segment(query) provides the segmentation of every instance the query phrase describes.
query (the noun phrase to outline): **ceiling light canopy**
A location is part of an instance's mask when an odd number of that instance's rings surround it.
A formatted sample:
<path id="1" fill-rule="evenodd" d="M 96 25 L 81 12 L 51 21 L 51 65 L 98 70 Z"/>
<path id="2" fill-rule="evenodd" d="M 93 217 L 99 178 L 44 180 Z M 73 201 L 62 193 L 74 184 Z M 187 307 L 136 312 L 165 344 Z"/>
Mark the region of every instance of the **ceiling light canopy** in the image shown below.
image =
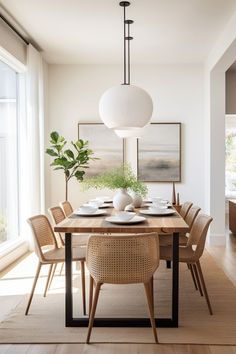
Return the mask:
<path id="1" fill-rule="evenodd" d="M 118 136 L 124 135 L 133 136 L 140 131 L 138 130 L 148 124 L 151 118 L 153 110 L 153 105 L 151 97 L 144 89 L 130 84 L 130 41 L 134 38 L 130 36 L 130 25 L 134 22 L 131 20 L 126 20 L 126 8 L 131 3 L 127 1 L 123 1 L 119 3 L 124 9 L 124 83 L 121 85 L 115 86 L 105 91 L 100 100 L 99 107 L 99 112 L 102 120 L 107 127 L 116 131 Z M 125 134 L 124 130 L 130 131 Z M 118 131 L 122 132 L 122 134 L 117 132 Z"/>

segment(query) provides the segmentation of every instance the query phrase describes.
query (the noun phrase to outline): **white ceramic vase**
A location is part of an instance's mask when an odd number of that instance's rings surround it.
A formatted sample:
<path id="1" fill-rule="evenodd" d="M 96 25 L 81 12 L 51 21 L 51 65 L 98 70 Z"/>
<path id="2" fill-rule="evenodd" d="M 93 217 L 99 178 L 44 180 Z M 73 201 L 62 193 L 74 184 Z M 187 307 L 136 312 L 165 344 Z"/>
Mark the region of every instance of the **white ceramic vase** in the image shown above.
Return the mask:
<path id="1" fill-rule="evenodd" d="M 133 200 L 132 205 L 136 208 L 140 208 L 142 204 L 143 200 L 142 197 L 138 194 L 134 192 L 130 192 L 130 194 Z"/>
<path id="2" fill-rule="evenodd" d="M 122 188 L 120 189 L 119 189 L 113 198 L 113 205 L 115 209 L 119 211 L 123 211 L 127 205 L 131 204 L 132 202 L 132 197 L 128 194 L 126 189 Z"/>

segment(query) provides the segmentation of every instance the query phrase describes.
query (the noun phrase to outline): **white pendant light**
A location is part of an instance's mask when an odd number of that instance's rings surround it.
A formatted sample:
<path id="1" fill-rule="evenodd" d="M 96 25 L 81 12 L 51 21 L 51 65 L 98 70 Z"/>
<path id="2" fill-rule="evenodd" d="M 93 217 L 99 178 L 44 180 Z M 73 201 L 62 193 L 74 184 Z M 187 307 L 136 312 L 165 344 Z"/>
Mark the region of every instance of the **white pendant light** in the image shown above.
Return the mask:
<path id="1" fill-rule="evenodd" d="M 148 129 L 149 126 L 150 128 L 150 124 L 148 124 L 142 128 L 140 128 L 124 129 L 114 130 L 118 137 L 119 136 L 121 138 L 129 138 L 133 137 L 140 138 L 146 134 Z"/>
<path id="2" fill-rule="evenodd" d="M 130 25 L 134 22 L 131 20 L 126 20 L 125 9 L 131 3 L 127 1 L 123 1 L 119 3 L 124 9 L 124 83 L 121 85 L 112 87 L 105 91 L 100 100 L 99 107 L 99 112 L 102 120 L 107 127 L 116 131 L 131 130 L 133 135 L 134 134 L 139 132 L 132 129 L 136 128 L 142 128 L 150 122 L 153 110 L 153 105 L 151 97 L 144 89 L 130 84 L 130 42 L 133 38 L 130 35 Z M 128 26 L 128 36 L 126 34 Z M 117 135 L 121 134 L 121 132 Z"/>
<path id="3" fill-rule="evenodd" d="M 146 91 L 136 86 L 130 85 L 119 85 L 111 88 L 106 91 L 101 98 L 99 105 L 99 109 L 100 115 L 104 123 L 108 128 L 115 129 L 125 128 L 128 129 L 136 127 L 136 128 L 140 128 L 145 126 L 149 121 L 151 117 L 153 109 L 152 99 Z"/>

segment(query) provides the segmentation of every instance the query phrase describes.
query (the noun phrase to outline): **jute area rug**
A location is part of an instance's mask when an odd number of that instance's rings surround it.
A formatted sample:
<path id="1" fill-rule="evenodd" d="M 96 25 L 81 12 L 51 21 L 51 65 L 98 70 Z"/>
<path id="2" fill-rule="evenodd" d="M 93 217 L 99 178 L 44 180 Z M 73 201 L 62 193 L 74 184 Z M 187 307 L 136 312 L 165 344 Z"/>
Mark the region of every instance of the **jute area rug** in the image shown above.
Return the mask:
<path id="1" fill-rule="evenodd" d="M 236 345 L 236 290 L 234 286 L 207 252 L 202 258 L 202 266 L 213 309 L 214 315 L 210 317 L 205 301 L 194 288 L 190 273 L 185 264 L 180 266 L 180 315 L 179 328 L 157 328 L 160 343 L 203 344 L 213 344 Z M 42 293 L 36 294 L 33 300 L 29 316 L 24 315 L 28 295 L 19 296 L 19 300 L 0 324 L 0 343 L 85 343 L 87 328 L 65 328 L 64 323 L 64 277 L 57 275 L 54 280 L 51 289 L 46 298 L 43 298 Z M 139 317 L 148 315 L 144 290 L 142 285 L 122 286 L 105 285 L 102 289 L 99 300 L 97 311 L 97 317 Z M 151 328 L 93 328 L 91 342 L 142 343 L 154 343 Z M 156 316 L 169 316 L 171 307 L 171 271 L 165 268 L 165 264 L 163 261 L 155 275 L 155 308 Z M 78 273 L 74 278 L 74 316 L 81 316 L 80 277 Z M 45 278 L 40 280 L 46 282 Z"/>

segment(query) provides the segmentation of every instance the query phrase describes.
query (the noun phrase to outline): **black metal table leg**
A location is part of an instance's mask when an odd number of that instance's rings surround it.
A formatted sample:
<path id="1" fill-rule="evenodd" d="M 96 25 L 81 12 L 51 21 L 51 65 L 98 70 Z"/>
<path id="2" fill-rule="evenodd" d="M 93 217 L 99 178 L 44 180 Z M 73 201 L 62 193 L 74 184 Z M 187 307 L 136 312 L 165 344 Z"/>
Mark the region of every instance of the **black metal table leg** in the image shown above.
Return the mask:
<path id="1" fill-rule="evenodd" d="M 173 243 L 172 258 L 173 262 L 172 279 L 172 320 L 175 327 L 178 327 L 178 323 L 179 303 L 179 234 L 177 233 L 173 233 Z"/>
<path id="2" fill-rule="evenodd" d="M 65 323 L 66 327 L 81 327 L 88 326 L 88 317 L 73 318 L 73 308 L 72 285 L 72 246 L 71 233 L 66 233 L 65 236 L 66 279 L 66 284 L 65 307 L 66 313 L 65 317 L 66 319 Z M 172 271 L 172 318 L 160 318 L 156 319 L 156 323 L 158 327 L 178 327 L 178 315 L 179 311 L 178 307 L 179 295 L 179 233 L 173 233 L 173 249 L 172 258 L 173 262 Z M 150 327 L 150 322 L 149 318 L 95 318 L 94 323 L 94 327 Z"/>
<path id="3" fill-rule="evenodd" d="M 65 312 L 66 310 L 65 319 L 65 323 L 66 327 L 68 327 L 72 324 L 73 316 L 73 307 L 72 286 L 72 246 L 71 233 L 66 233 L 65 236 L 65 263 L 66 283 L 66 287 L 65 308 Z"/>

